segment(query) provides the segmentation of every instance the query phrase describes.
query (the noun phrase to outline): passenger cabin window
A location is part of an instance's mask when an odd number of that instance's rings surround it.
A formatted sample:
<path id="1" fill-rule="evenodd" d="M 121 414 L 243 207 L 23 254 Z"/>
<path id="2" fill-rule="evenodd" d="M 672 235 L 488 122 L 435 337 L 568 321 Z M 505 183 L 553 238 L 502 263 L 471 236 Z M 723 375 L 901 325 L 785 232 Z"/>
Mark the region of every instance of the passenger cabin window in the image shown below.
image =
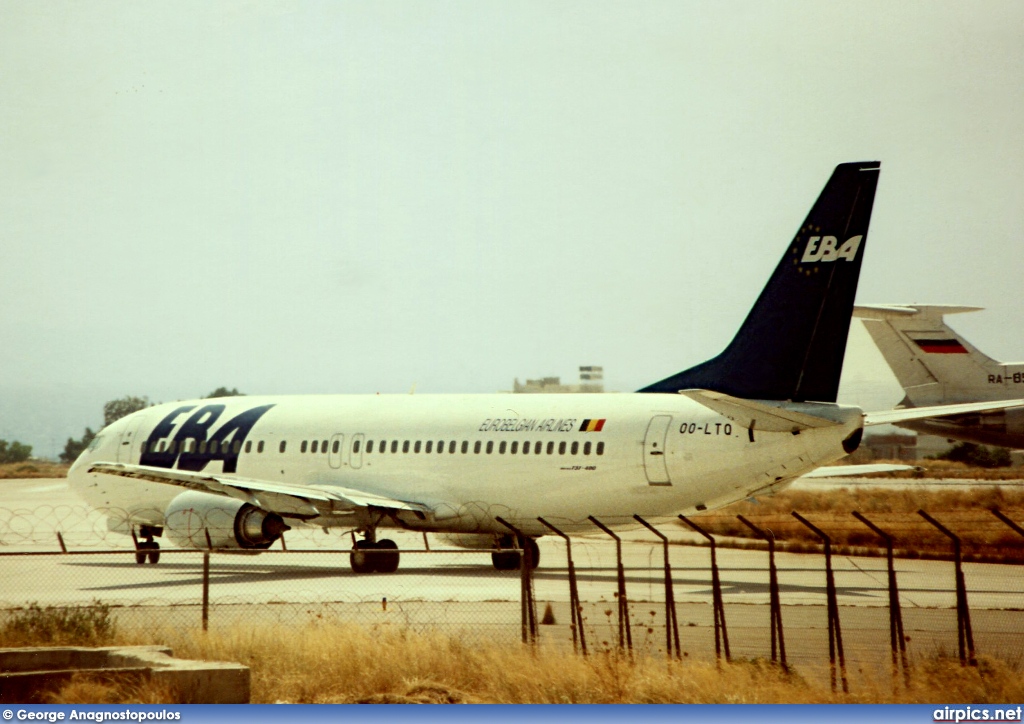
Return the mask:
<path id="1" fill-rule="evenodd" d="M 437 446 L 437 451 L 440 455 L 444 453 L 444 441 L 438 441 Z"/>
<path id="2" fill-rule="evenodd" d="M 251 453 L 252 445 L 252 441 L 246 441 L 245 446 L 245 450 L 246 454 Z"/>
<path id="3" fill-rule="evenodd" d="M 235 455 L 239 454 L 241 447 L 241 440 L 235 440 L 232 445 L 233 451 Z M 251 448 L 251 441 L 249 445 Z"/>
<path id="4" fill-rule="evenodd" d="M 584 455 L 590 455 L 591 453 L 591 449 L 592 443 L 588 441 L 588 442 L 584 443 L 583 452 Z"/>
<path id="5" fill-rule="evenodd" d="M 567 443 L 564 441 L 560 441 L 558 449 L 559 455 L 563 455 L 566 453 L 566 449 Z"/>
<path id="6" fill-rule="evenodd" d="M 604 450 L 605 444 L 602 440 L 602 442 L 598 442 L 596 448 L 596 454 L 600 456 L 604 454 Z"/>
<path id="7" fill-rule="evenodd" d="M 340 441 L 338 440 L 334 440 L 333 442 L 332 449 L 332 453 L 338 453 L 338 452 L 340 448 Z M 373 443 L 372 442 L 368 444 L 368 449 L 371 444 Z"/>
<path id="8" fill-rule="evenodd" d="M 525 455 L 530 453 L 530 447 L 531 443 L 529 441 L 525 441 L 523 444 L 522 453 L 523 454 Z"/>
<path id="9" fill-rule="evenodd" d="M 387 451 L 387 444 L 386 440 L 381 440 L 378 447 L 378 451 L 381 453 L 386 453 Z"/>
<path id="10" fill-rule="evenodd" d="M 279 448 L 279 452 L 281 453 L 285 453 L 287 443 L 283 439 L 280 443 Z"/>
<path id="11" fill-rule="evenodd" d="M 262 454 L 264 450 L 264 440 L 263 442 L 262 440 L 258 442 L 257 448 L 257 452 L 258 454 Z"/>
<path id="12" fill-rule="evenodd" d="M 550 440 L 547 444 L 547 454 L 550 455 L 553 453 L 554 447 L 554 442 Z"/>
<path id="13" fill-rule="evenodd" d="M 314 440 L 311 444 L 311 453 L 317 453 L 318 449 L 318 441 Z"/>
<path id="14" fill-rule="evenodd" d="M 398 442 L 397 440 L 393 440 L 391 444 L 391 453 L 397 453 L 398 446 Z"/>
<path id="15" fill-rule="evenodd" d="M 367 442 L 366 452 L 369 453 L 373 453 L 374 441 L 371 440 Z"/>
<path id="16" fill-rule="evenodd" d="M 307 441 L 303 440 L 301 444 L 300 449 L 300 453 L 305 453 L 307 450 Z"/>
<path id="17" fill-rule="evenodd" d="M 360 450 L 360 441 L 361 440 L 357 439 L 353 441 L 353 453 L 359 454 Z"/>
<path id="18" fill-rule="evenodd" d="M 432 452 L 433 441 L 428 440 L 426 443 L 425 452 L 426 453 L 428 454 Z"/>
<path id="19" fill-rule="evenodd" d="M 200 444 L 200 448 L 199 450 L 200 454 L 205 454 L 207 451 L 207 442 L 203 440 Z"/>
<path id="20" fill-rule="evenodd" d="M 481 450 L 481 441 L 477 440 L 479 441 L 475 441 L 474 446 L 474 454 L 479 454 Z"/>
<path id="21" fill-rule="evenodd" d="M 518 441 L 514 441 L 511 443 L 510 454 L 516 454 L 517 452 L 518 445 Z"/>
<path id="22" fill-rule="evenodd" d="M 414 452 L 416 453 L 420 453 L 421 449 L 421 441 L 417 440 L 414 444 Z"/>
<path id="23" fill-rule="evenodd" d="M 402 451 L 404 453 L 408 453 L 410 448 L 410 441 L 407 440 L 403 442 Z"/>
<path id="24" fill-rule="evenodd" d="M 468 451 L 468 441 L 463 441 L 461 447 L 461 453 L 465 455 Z"/>
<path id="25" fill-rule="evenodd" d="M 571 445 L 571 454 L 573 455 L 577 455 L 579 447 L 579 443 L 574 441 Z"/>
<path id="26" fill-rule="evenodd" d="M 499 446 L 499 454 L 505 454 L 507 445 L 506 441 L 501 441 L 500 445 Z"/>
<path id="27" fill-rule="evenodd" d="M 454 441 L 450 441 L 449 446 L 449 454 L 454 454 L 456 449 L 456 441 L 452 440 Z"/>

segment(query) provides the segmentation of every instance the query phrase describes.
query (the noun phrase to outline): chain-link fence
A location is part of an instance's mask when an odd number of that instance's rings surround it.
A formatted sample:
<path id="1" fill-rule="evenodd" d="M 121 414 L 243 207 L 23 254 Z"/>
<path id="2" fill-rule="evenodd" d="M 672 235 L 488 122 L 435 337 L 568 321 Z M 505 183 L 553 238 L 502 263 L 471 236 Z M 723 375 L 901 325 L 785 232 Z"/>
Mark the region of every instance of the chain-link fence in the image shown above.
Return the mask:
<path id="1" fill-rule="evenodd" d="M 894 650 L 910 658 L 944 652 L 954 655 L 969 644 L 969 654 L 986 653 L 1019 662 L 1024 654 L 1024 570 L 1017 564 L 963 562 L 958 580 L 950 542 L 945 560 L 894 559 L 891 575 L 882 538 L 852 555 L 833 551 L 827 568 L 822 545 L 803 542 L 802 553 L 775 551 L 773 576 L 765 543 L 739 541 L 715 535 L 715 570 L 707 540 L 678 521 L 658 521 L 651 526 L 605 532 L 595 525 L 593 534 L 563 539 L 554 534 L 540 539 L 540 566 L 525 579 L 518 570 L 495 570 L 489 550 L 447 549 L 437 537 L 401 531 L 393 534 L 402 562 L 395 573 L 355 574 L 349 566 L 350 536 L 297 526 L 269 549 L 260 553 L 161 549 L 159 563 L 138 563 L 133 538 L 109 530 L 111 512 L 69 507 L 0 510 L 0 626 L 33 603 L 44 606 L 108 605 L 119 628 L 131 631 L 294 624 L 324 620 L 444 632 L 488 641 L 538 640 L 590 652 L 619 649 L 660 653 L 673 657 L 775 657 L 792 663 L 829 661 L 883 664 Z M 897 579 L 902 648 L 895 645 L 891 587 Z M 893 530 L 931 524 L 919 515 L 910 521 L 883 520 Z M 778 524 L 749 516 L 754 526 L 773 534 Z"/>

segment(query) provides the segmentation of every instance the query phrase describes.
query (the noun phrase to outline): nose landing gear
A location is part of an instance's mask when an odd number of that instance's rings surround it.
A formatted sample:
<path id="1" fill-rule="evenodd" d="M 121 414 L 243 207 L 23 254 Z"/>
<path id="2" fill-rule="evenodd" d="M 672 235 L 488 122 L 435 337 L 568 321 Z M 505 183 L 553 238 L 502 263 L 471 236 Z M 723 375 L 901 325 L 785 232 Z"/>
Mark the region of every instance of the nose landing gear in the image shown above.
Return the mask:
<path id="1" fill-rule="evenodd" d="M 158 563 L 160 559 L 160 544 L 153 540 L 154 535 L 159 535 L 159 533 L 149 526 L 141 526 L 139 532 L 145 540 L 139 541 L 133 529 L 132 535 L 135 545 L 135 562 L 140 565 L 145 564 L 148 558 L 149 563 L 154 565 Z"/>

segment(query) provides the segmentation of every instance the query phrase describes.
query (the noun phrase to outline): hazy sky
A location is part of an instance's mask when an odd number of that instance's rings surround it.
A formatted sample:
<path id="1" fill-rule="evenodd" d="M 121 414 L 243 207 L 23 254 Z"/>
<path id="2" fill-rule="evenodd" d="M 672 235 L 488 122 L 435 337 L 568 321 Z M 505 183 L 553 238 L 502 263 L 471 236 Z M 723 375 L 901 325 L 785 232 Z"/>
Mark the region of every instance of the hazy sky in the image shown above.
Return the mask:
<path id="1" fill-rule="evenodd" d="M 131 393 L 161 401 L 203 395 L 221 384 L 256 393 L 484 392 L 510 388 L 514 377 L 574 376 L 578 364 L 602 364 L 608 389 L 632 390 L 717 354 L 731 338 L 836 163 L 880 159 L 883 165 L 858 298 L 862 302 L 946 302 L 986 306 L 988 311 L 952 319 L 957 328 L 994 358 L 1024 358 L 1021 281 L 1024 270 L 1024 2 L 484 2 L 52 2 L 4 0 L 0 16 L 0 437 L 22 439 L 49 456 L 100 418 L 103 401 Z M 853 338 L 844 392 L 850 402 L 892 394 L 893 382 L 862 332 Z"/>

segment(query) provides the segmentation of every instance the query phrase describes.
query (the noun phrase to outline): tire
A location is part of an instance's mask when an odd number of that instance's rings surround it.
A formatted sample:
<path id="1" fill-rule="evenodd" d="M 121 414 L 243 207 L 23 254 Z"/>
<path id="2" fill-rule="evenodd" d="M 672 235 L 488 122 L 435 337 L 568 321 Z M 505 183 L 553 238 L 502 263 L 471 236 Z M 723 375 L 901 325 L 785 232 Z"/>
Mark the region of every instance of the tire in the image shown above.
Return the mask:
<path id="1" fill-rule="evenodd" d="M 531 569 L 535 569 L 539 566 L 540 553 L 538 545 L 535 539 L 527 538 L 523 546 L 529 550 L 531 565 Z"/>
<path id="2" fill-rule="evenodd" d="M 518 552 L 512 551 L 502 551 L 500 552 L 492 552 L 492 562 L 495 569 L 501 571 L 508 571 L 518 569 L 520 565 L 520 556 Z"/>
<path id="3" fill-rule="evenodd" d="M 158 543 L 153 543 L 151 549 L 149 550 L 147 555 L 149 563 L 154 565 L 158 563 L 160 559 L 160 551 Z"/>
<path id="4" fill-rule="evenodd" d="M 389 539 L 384 539 L 376 542 L 376 548 L 378 552 L 372 554 L 375 561 L 375 571 L 382 573 L 393 573 L 398 570 L 400 554 L 397 552 L 398 547 L 396 543 Z"/>
<path id="5" fill-rule="evenodd" d="M 350 563 L 353 573 L 361 574 L 374 572 L 375 568 L 376 559 L 371 550 L 375 545 L 369 541 L 361 540 L 355 542 L 350 555 Z"/>
<path id="6" fill-rule="evenodd" d="M 135 560 L 136 564 L 140 565 L 145 564 L 147 557 L 147 552 L 140 548 L 135 550 Z"/>

